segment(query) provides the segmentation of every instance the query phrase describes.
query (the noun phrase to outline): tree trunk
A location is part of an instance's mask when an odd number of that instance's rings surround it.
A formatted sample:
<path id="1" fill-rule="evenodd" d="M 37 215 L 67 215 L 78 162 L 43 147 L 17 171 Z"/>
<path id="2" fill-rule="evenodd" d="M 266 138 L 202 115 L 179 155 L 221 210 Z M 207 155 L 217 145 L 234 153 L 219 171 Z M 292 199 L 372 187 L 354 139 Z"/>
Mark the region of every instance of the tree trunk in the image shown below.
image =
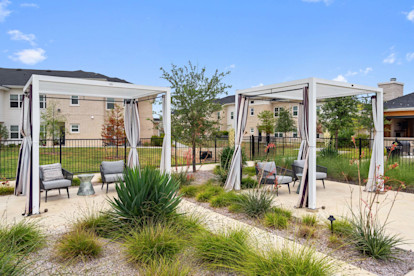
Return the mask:
<path id="1" fill-rule="evenodd" d="M 338 141 L 339 142 L 338 140 L 338 136 L 339 132 L 337 129 L 335 132 L 335 147 L 337 151 L 338 149 L 339 145 Z"/>
<path id="2" fill-rule="evenodd" d="M 193 171 L 195 174 L 196 170 L 196 144 L 194 141 L 192 144 L 192 163 Z"/>

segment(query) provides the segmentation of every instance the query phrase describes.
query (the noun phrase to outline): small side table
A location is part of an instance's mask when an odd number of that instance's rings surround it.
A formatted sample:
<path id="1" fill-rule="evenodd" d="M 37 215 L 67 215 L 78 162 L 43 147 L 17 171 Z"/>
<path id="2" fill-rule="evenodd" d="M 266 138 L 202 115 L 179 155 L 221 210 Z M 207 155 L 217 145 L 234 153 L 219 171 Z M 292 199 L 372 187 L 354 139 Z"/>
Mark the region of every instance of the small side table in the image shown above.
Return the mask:
<path id="1" fill-rule="evenodd" d="M 302 177 L 302 174 L 300 173 L 295 175 L 298 177 L 299 182 L 298 187 L 296 193 L 299 194 L 300 190 L 301 181 Z"/>
<path id="2" fill-rule="evenodd" d="M 86 196 L 95 194 L 94 188 L 93 187 L 91 181 L 94 175 L 95 174 L 81 174 L 77 176 L 80 180 L 80 185 L 78 190 L 77 195 L 82 196 Z"/>

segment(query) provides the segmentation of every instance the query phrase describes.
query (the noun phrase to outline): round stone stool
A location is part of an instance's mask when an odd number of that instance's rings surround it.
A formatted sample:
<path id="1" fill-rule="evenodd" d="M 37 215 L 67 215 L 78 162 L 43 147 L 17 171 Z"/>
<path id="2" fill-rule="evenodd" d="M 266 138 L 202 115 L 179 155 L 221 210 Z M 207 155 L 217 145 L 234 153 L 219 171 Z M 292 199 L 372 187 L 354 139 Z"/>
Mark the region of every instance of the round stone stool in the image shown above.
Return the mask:
<path id="1" fill-rule="evenodd" d="M 78 190 L 77 195 L 84 196 L 92 195 L 95 194 L 94 188 L 93 187 L 91 181 L 94 175 L 95 174 L 81 174 L 77 176 L 80 180 L 80 185 Z"/>

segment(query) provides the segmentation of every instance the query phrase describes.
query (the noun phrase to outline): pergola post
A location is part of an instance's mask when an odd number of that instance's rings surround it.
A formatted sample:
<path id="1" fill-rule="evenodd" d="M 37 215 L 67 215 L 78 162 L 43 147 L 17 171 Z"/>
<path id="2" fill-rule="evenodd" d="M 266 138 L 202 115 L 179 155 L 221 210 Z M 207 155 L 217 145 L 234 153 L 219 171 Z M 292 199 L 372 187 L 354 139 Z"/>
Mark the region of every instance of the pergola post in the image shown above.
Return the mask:
<path id="1" fill-rule="evenodd" d="M 164 139 L 167 139 L 167 144 L 165 150 L 166 152 L 164 158 L 165 158 L 165 162 L 166 168 L 165 167 L 166 173 L 171 173 L 171 90 L 172 89 L 168 88 L 165 94 L 166 114 L 163 114 L 163 118 L 165 118 L 167 127 L 164 131 Z"/>
<path id="2" fill-rule="evenodd" d="M 32 133 L 32 169 L 32 193 L 33 191 L 32 200 L 32 214 L 40 214 L 40 194 L 39 171 L 39 148 L 40 126 L 40 113 L 39 90 L 39 83 L 37 80 L 36 76 L 33 76 L 32 89 L 32 121 Z"/>
<path id="3" fill-rule="evenodd" d="M 314 79 L 309 83 L 308 98 L 309 102 L 308 115 L 309 120 L 308 124 L 309 142 L 309 158 L 308 171 L 309 175 L 308 184 L 308 209 L 316 209 L 316 121 L 317 117 L 316 106 L 316 83 Z"/>
<path id="4" fill-rule="evenodd" d="M 383 96 L 383 92 L 381 88 L 381 92 L 377 92 L 376 94 L 377 114 L 377 134 L 379 137 L 378 142 L 377 153 L 378 151 L 376 164 L 378 167 L 378 171 L 377 171 L 380 176 L 384 176 L 384 152 L 383 154 L 384 146 L 384 129 Z M 381 191 L 384 191 L 384 185 L 381 185 Z"/>
<path id="5" fill-rule="evenodd" d="M 235 97 L 235 110 L 236 114 L 234 128 L 235 131 L 234 132 L 235 137 L 234 138 L 234 147 L 236 147 L 237 142 L 236 142 L 238 138 L 237 139 L 238 133 L 238 125 L 239 117 L 243 115 L 244 114 L 240 114 L 239 109 L 239 94 L 236 90 Z M 240 183 L 239 187 L 241 187 L 241 179 L 242 165 L 242 161 L 239 166 L 241 167 L 239 168 L 236 167 L 236 176 L 235 183 L 239 182 Z M 244 135 L 242 134 L 241 134 L 242 136 Z"/>

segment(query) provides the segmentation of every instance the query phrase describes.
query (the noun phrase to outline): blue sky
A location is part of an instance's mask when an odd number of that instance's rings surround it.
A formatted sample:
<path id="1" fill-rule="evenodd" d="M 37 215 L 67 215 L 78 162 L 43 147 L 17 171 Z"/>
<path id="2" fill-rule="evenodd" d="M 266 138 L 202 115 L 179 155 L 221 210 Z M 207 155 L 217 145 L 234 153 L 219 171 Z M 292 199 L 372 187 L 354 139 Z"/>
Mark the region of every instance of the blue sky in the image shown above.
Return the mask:
<path id="1" fill-rule="evenodd" d="M 313 0 L 257 1 L 77 1 L 28 1 L 0 0 L 0 67 L 94 71 L 111 76 L 122 78 L 134 83 L 152 85 L 169 85 L 160 78 L 160 67 L 169 68 L 171 63 L 182 65 L 189 60 L 210 70 L 230 70 L 232 74 L 224 80 L 233 86 L 228 93 L 233 94 L 235 90 L 313 76 L 375 86 L 379 82 L 388 81 L 392 76 L 405 83 L 405 93 L 414 92 L 414 1 Z"/>

